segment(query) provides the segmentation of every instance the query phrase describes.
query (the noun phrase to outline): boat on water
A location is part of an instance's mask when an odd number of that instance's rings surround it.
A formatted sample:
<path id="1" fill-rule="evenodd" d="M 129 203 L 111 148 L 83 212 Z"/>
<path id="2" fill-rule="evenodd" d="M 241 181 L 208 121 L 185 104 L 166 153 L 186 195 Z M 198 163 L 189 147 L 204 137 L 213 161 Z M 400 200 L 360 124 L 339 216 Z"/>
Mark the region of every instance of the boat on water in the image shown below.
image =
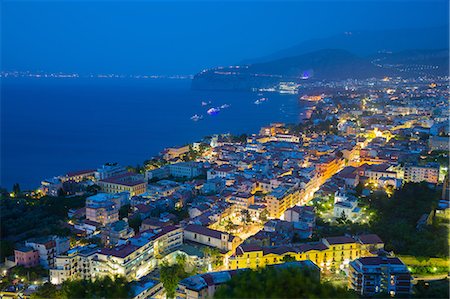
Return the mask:
<path id="1" fill-rule="evenodd" d="M 198 121 L 203 119 L 203 115 L 200 115 L 197 114 L 193 115 L 190 119 L 194 121 Z"/>
<path id="2" fill-rule="evenodd" d="M 201 104 L 203 106 L 208 106 L 206 105 L 211 104 L 211 101 L 205 102 L 206 101 L 202 101 Z"/>
<path id="3" fill-rule="evenodd" d="M 254 104 L 258 105 L 264 103 L 262 102 L 268 101 L 268 98 L 262 97 L 264 98 L 261 98 L 255 101 Z"/>
<path id="4" fill-rule="evenodd" d="M 225 109 L 230 107 L 230 105 L 228 104 L 224 104 L 220 106 L 220 109 Z"/>
<path id="5" fill-rule="evenodd" d="M 218 108 L 211 108 L 207 110 L 207 113 L 210 115 L 215 115 L 219 113 L 220 111 L 220 109 Z"/>

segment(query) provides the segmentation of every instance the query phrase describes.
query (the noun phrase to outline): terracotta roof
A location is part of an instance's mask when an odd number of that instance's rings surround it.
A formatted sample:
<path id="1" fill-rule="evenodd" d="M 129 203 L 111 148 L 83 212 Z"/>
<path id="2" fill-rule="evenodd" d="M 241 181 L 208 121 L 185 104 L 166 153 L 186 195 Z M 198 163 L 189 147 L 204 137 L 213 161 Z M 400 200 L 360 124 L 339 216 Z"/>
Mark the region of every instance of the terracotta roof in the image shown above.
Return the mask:
<path id="1" fill-rule="evenodd" d="M 151 238 L 154 240 L 155 240 L 164 235 L 176 230 L 180 229 L 180 227 L 172 225 L 170 225 L 162 228 L 161 231 L 156 234 Z"/>
<path id="2" fill-rule="evenodd" d="M 249 244 L 251 245 L 242 245 L 237 247 L 236 251 L 236 255 L 241 255 L 247 252 L 262 251 L 263 249 L 263 248 L 257 245 Z"/>
<path id="3" fill-rule="evenodd" d="M 184 230 L 196 233 L 203 235 L 209 236 L 217 239 L 221 239 L 222 234 L 228 234 L 216 230 L 210 229 L 206 227 L 194 224 L 189 224 L 191 225 L 186 226 Z"/>
<path id="4" fill-rule="evenodd" d="M 100 251 L 101 254 L 115 256 L 115 257 L 124 258 L 132 253 L 139 248 L 139 247 L 129 244 L 125 245 L 123 245 L 116 247 L 109 249 L 111 248 L 102 248 Z"/>
<path id="5" fill-rule="evenodd" d="M 353 238 L 345 236 L 341 236 L 337 237 L 328 237 L 324 239 L 331 245 L 341 244 L 354 243 L 355 241 Z"/>
<path id="6" fill-rule="evenodd" d="M 101 182 L 111 183 L 116 184 L 128 186 L 135 186 L 143 183 L 146 181 L 139 179 L 140 180 L 135 180 L 131 178 L 134 176 L 136 176 L 136 174 L 132 173 L 126 173 L 124 174 L 108 178 L 105 179 L 100 181 Z"/>
<path id="7" fill-rule="evenodd" d="M 363 257 L 358 259 L 359 262 L 364 265 L 372 265 L 387 264 L 391 264 L 402 265 L 403 263 L 399 258 L 395 257 Z"/>
<path id="8" fill-rule="evenodd" d="M 382 244 L 384 243 L 378 235 L 374 234 L 367 234 L 365 235 L 361 235 L 357 237 L 361 242 L 363 244 Z"/>

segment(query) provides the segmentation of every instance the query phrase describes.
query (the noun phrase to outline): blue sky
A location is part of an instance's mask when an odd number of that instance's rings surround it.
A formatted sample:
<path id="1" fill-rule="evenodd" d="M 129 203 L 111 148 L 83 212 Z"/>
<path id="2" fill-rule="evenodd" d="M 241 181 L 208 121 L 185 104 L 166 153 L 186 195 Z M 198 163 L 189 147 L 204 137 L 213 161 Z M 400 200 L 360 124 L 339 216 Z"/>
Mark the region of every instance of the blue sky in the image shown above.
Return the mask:
<path id="1" fill-rule="evenodd" d="M 133 74 L 190 74 L 211 66 L 235 64 L 243 59 L 258 57 L 293 45 L 308 39 L 325 37 L 346 31 L 426 27 L 448 25 L 448 1 L 433 0 L 413 1 L 290 1 L 286 2 L 276 1 L 231 1 L 227 2 L 211 1 L 192 2 L 188 1 L 21 1 L 5 0 L 1 5 L 2 70 L 32 70 L 92 73 L 111 72 Z"/>

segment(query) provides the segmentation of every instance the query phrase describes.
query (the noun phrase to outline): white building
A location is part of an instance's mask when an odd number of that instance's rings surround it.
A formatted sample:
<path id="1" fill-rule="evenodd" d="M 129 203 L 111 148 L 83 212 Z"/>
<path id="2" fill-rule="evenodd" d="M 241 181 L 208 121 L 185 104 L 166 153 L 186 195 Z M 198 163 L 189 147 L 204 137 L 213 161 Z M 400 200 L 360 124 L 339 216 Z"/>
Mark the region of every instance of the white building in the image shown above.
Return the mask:
<path id="1" fill-rule="evenodd" d="M 227 252 L 233 250 L 237 244 L 238 238 L 230 234 L 223 232 L 207 228 L 200 225 L 191 224 L 184 228 L 184 240 L 186 240 L 217 248 L 223 252 Z"/>
<path id="2" fill-rule="evenodd" d="M 417 165 L 405 165 L 404 180 L 406 182 L 411 182 L 418 183 L 424 181 L 428 183 L 437 184 L 439 181 L 439 172 L 440 168 L 438 163 L 429 163 L 426 165 L 421 166 Z"/>
<path id="3" fill-rule="evenodd" d="M 336 218 L 344 217 L 353 222 L 357 221 L 361 215 L 361 210 L 358 206 L 358 202 L 356 198 L 350 198 L 344 194 L 337 191 L 335 194 L 335 198 L 333 212 L 333 216 Z"/>
<path id="4" fill-rule="evenodd" d="M 170 175 L 176 177 L 193 178 L 198 176 L 202 174 L 201 167 L 202 166 L 198 163 L 194 162 L 179 162 L 181 163 L 177 163 L 171 164 L 167 166 L 169 170 Z"/>
<path id="5" fill-rule="evenodd" d="M 121 166 L 117 163 L 106 163 L 96 170 L 95 174 L 95 178 L 98 180 L 103 180 L 112 177 L 120 175 L 127 173 L 127 171 L 125 167 Z"/>

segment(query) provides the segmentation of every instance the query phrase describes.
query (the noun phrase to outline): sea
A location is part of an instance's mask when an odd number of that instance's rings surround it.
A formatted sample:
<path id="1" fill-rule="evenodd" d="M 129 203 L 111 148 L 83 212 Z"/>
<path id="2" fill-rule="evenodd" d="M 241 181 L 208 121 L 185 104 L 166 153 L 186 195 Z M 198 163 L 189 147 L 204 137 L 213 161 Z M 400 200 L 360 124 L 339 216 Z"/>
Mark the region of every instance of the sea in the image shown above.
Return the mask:
<path id="1" fill-rule="evenodd" d="M 134 79 L 112 78 L 1 78 L 1 168 L 0 186 L 11 191 L 13 183 L 19 183 L 23 190 L 33 190 L 39 186 L 41 180 L 77 170 L 94 169 L 107 162 L 117 162 L 123 165 L 136 165 L 156 155 L 166 147 L 181 145 L 201 140 L 205 136 L 224 133 L 241 134 L 257 133 L 262 126 L 275 122 L 296 123 L 303 120 L 305 112 L 311 104 L 300 100 L 298 95 L 236 91 L 208 91 L 192 90 L 190 79 Z M 209 116 L 207 109 L 218 108 L 219 112 Z M 196 121 L 191 119 L 195 114 L 202 118 Z M 255 104 L 261 97 L 267 99 Z"/>

